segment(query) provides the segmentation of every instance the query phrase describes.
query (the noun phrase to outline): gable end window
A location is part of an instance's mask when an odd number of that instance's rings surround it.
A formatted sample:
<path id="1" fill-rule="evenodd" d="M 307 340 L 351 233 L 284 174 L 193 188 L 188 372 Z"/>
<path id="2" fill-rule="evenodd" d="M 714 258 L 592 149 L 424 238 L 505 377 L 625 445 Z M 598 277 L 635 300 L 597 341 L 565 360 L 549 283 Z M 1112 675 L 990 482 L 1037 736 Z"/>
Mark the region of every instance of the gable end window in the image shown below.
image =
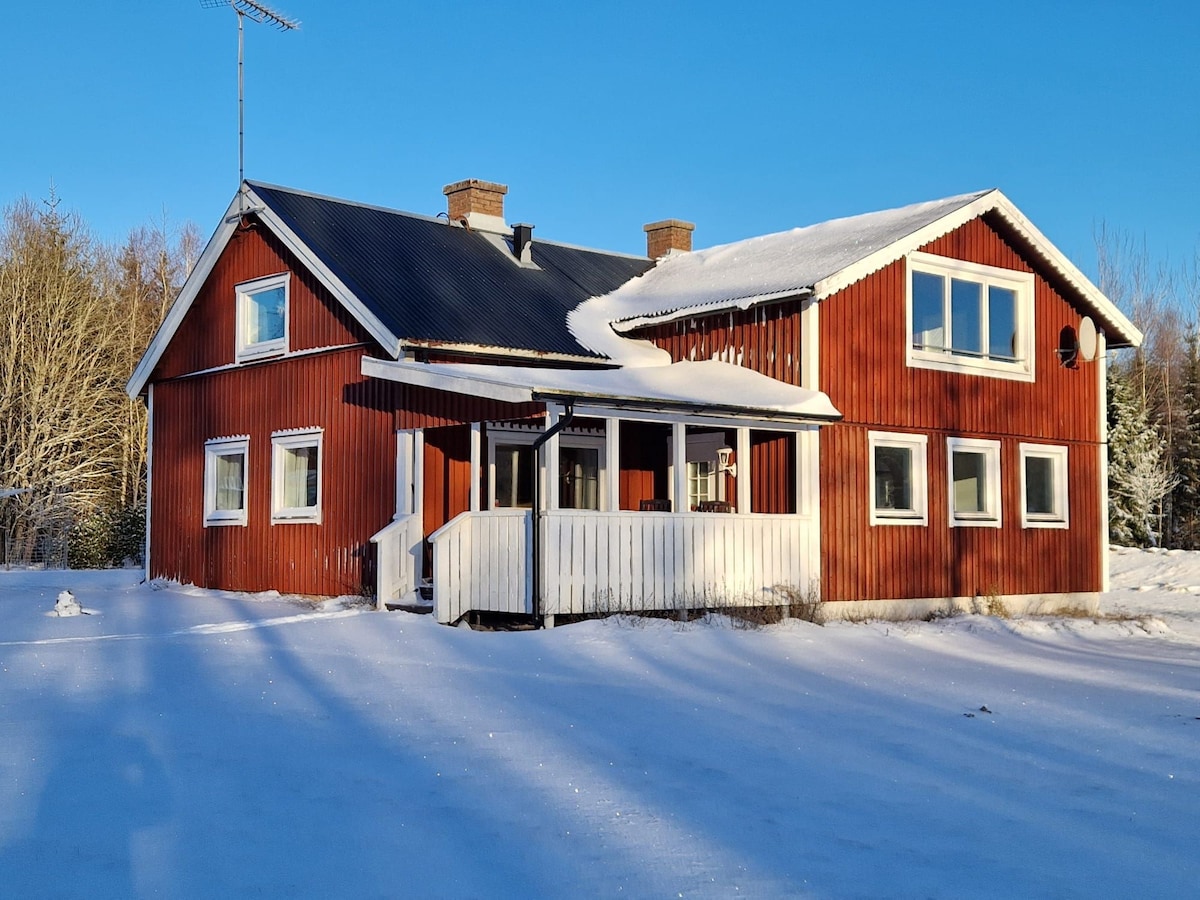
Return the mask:
<path id="1" fill-rule="evenodd" d="M 320 522 L 322 513 L 322 454 L 323 434 L 320 429 L 304 429 L 295 431 L 277 432 L 272 435 L 272 522 Z"/>
<path id="2" fill-rule="evenodd" d="M 907 364 L 911 367 L 936 369 L 1027 381 L 1033 380 L 1033 310 L 1034 278 L 1032 274 L 914 252 L 908 258 L 906 317 L 908 324 Z"/>
<path id="3" fill-rule="evenodd" d="M 236 288 L 236 348 L 235 359 L 240 362 L 284 354 L 287 350 L 290 274 L 286 273 L 240 284 Z"/>
<path id="4" fill-rule="evenodd" d="M 870 493 L 871 497 L 870 525 L 927 525 L 927 436 L 923 435 L 870 431 L 868 435 Z"/>
<path id="5" fill-rule="evenodd" d="M 1000 441 L 959 438 L 948 438 L 948 473 L 949 523 L 951 527 L 1001 527 Z"/>
<path id="6" fill-rule="evenodd" d="M 1019 445 L 1021 469 L 1022 528 L 1069 528 L 1069 505 L 1067 481 L 1068 447 L 1062 446 L 1022 443 Z"/>
<path id="7" fill-rule="evenodd" d="M 205 444 L 204 494 L 204 526 L 247 525 L 248 450 L 249 438 L 245 436 L 209 440 Z"/>

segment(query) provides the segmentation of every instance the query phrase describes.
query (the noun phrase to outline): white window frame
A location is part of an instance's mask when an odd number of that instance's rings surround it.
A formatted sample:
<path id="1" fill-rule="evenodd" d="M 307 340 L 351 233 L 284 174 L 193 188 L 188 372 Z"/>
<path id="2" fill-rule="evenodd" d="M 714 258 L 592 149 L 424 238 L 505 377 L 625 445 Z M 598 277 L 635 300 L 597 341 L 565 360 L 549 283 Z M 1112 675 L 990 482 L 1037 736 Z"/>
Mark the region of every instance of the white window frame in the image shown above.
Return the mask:
<path id="1" fill-rule="evenodd" d="M 928 526 L 928 481 L 927 454 L 928 436 L 920 434 L 868 431 L 868 493 L 870 505 L 870 526 L 881 525 L 887 526 L 902 525 Z M 881 447 L 906 449 L 911 452 L 912 468 L 910 474 L 913 509 L 909 510 L 883 509 L 876 507 L 876 449 Z"/>
<path id="2" fill-rule="evenodd" d="M 1038 528 L 1065 529 L 1070 528 L 1068 474 L 1068 447 L 1061 445 L 1023 443 L 1019 444 L 1020 467 L 1020 497 L 1023 528 Z M 1027 498 L 1026 487 L 1027 483 L 1026 462 L 1030 458 L 1050 459 L 1052 465 L 1054 511 L 1048 514 L 1030 513 L 1027 508 Z"/>
<path id="3" fill-rule="evenodd" d="M 496 450 L 498 445 L 519 446 L 531 446 L 544 431 L 540 428 L 533 430 L 525 428 L 490 424 L 487 429 L 488 499 L 487 509 L 507 509 L 512 507 L 497 507 L 496 502 Z M 594 449 L 598 451 L 598 511 L 606 511 L 608 489 L 607 442 L 603 434 L 579 434 L 568 429 L 557 434 L 560 447 L 579 449 Z M 540 495 L 544 504 L 547 498 L 545 465 L 543 456 L 539 461 Z"/>
<path id="4" fill-rule="evenodd" d="M 249 435 L 242 435 L 206 440 L 205 445 L 204 488 L 204 526 L 247 525 L 248 490 L 249 478 Z M 229 455 L 239 451 L 244 457 L 242 491 L 243 505 L 240 510 L 217 510 L 216 505 L 217 488 L 216 479 L 216 461 L 218 456 Z"/>
<path id="5" fill-rule="evenodd" d="M 290 330 L 290 273 L 281 273 L 236 285 L 236 342 L 235 361 L 240 362 L 251 361 L 268 357 L 286 355 L 288 348 L 288 337 Z M 247 323 L 253 297 L 257 294 L 282 287 L 284 291 L 283 335 L 279 338 L 251 343 L 247 339 Z"/>
<path id="6" fill-rule="evenodd" d="M 947 441 L 947 504 L 950 527 L 1002 527 L 1001 445 L 999 440 L 949 437 Z M 954 507 L 954 453 L 959 450 L 985 455 L 985 468 L 986 508 L 983 512 L 957 513 Z"/>
<path id="7" fill-rule="evenodd" d="M 1034 274 L 969 262 L 914 251 L 907 256 L 906 287 L 906 327 L 905 331 L 906 363 L 908 367 L 946 371 L 1031 382 L 1035 379 L 1034 352 L 1034 305 L 1035 279 Z M 943 326 L 949 342 L 952 329 L 950 302 L 950 279 L 975 282 L 982 285 L 981 319 L 985 329 L 988 318 L 988 287 L 993 286 L 1013 291 L 1015 295 L 1015 361 L 956 353 L 950 347 L 943 350 L 917 348 L 913 346 L 913 272 L 921 272 L 946 278 L 946 289 L 943 301 Z"/>
<path id="8" fill-rule="evenodd" d="M 305 428 L 272 433 L 272 524 L 299 523 L 322 523 L 324 470 L 323 428 Z M 315 446 L 317 450 L 317 489 L 316 505 L 312 507 L 286 507 L 282 505 L 284 493 L 283 468 L 286 450 Z"/>
<path id="9" fill-rule="evenodd" d="M 712 463 L 712 470 L 708 476 L 708 493 L 711 499 L 719 501 L 727 501 L 725 494 L 725 472 L 720 470 L 718 451 L 728 445 L 724 431 L 694 431 L 689 430 L 686 435 L 685 446 L 685 463 L 690 464 L 707 462 Z M 691 479 L 690 468 L 684 483 L 690 488 L 687 502 L 681 506 L 674 504 L 674 466 L 673 437 L 668 437 L 668 471 L 667 475 L 668 495 L 676 512 L 692 512 L 690 491 Z M 742 465 L 742 471 L 749 471 Z"/>

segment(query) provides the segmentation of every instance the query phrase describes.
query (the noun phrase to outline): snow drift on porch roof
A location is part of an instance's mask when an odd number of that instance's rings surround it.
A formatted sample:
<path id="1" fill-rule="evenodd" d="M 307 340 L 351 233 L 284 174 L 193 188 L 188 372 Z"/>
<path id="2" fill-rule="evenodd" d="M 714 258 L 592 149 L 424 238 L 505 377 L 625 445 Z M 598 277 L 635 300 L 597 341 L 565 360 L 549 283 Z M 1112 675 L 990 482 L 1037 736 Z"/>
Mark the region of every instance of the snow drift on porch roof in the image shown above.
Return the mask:
<path id="1" fill-rule="evenodd" d="M 824 421 L 840 419 L 841 415 L 824 393 L 790 385 L 740 366 L 714 360 L 691 362 L 685 361 L 667 365 L 585 370 L 467 364 L 436 364 L 363 358 L 363 375 L 509 402 L 572 400 L 603 407 L 655 410 L 685 409 L 696 414 L 710 413 L 749 419 L 778 419 L 790 421 Z"/>

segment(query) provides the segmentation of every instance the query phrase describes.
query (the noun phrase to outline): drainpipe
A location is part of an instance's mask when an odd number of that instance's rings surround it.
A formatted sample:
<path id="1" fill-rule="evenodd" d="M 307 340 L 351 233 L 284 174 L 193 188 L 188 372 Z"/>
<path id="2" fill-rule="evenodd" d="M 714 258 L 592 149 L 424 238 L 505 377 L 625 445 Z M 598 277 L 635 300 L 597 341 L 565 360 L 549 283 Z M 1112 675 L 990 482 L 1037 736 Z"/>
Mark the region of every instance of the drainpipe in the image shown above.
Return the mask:
<path id="1" fill-rule="evenodd" d="M 532 567 L 531 578 L 532 611 L 537 628 L 544 627 L 541 612 L 541 580 L 540 576 L 541 548 L 540 532 L 538 520 L 541 499 L 540 482 L 541 471 L 538 454 L 541 447 L 550 439 L 569 425 L 574 417 L 574 399 L 564 401 L 564 415 L 553 425 L 538 437 L 533 444 L 532 462 L 534 469 L 532 488 L 532 504 L 531 563 Z M 547 473 L 547 478 L 557 477 L 557 473 Z"/>

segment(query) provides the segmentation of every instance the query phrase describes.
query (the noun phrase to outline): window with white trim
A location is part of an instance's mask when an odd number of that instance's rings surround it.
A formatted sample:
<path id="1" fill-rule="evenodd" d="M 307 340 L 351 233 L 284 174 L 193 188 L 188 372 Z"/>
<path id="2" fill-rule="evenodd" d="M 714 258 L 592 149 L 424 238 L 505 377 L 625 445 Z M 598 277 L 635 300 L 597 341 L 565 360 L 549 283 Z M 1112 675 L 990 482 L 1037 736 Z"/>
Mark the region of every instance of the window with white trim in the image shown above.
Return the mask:
<path id="1" fill-rule="evenodd" d="M 288 318 L 290 274 L 285 273 L 240 284 L 236 288 L 236 322 L 237 342 L 235 358 L 240 362 L 286 353 Z"/>
<path id="2" fill-rule="evenodd" d="M 323 434 L 320 429 L 306 429 L 294 431 L 277 432 L 272 435 L 272 522 L 321 522 L 322 483 L 321 466 Z"/>
<path id="3" fill-rule="evenodd" d="M 951 437 L 947 439 L 948 453 L 948 472 L 949 522 L 952 527 L 1001 527 L 1000 441 Z"/>
<path id="4" fill-rule="evenodd" d="M 208 440 L 205 445 L 204 496 L 204 525 L 246 525 L 247 519 L 248 454 L 249 438 L 245 436 Z"/>
<path id="5" fill-rule="evenodd" d="M 488 426 L 489 478 L 492 497 L 492 508 L 531 508 L 533 499 L 533 443 L 542 433 L 542 428 L 528 429 L 517 426 Z M 559 434 L 559 509 L 599 509 L 607 475 L 605 471 L 605 441 L 602 435 L 583 433 L 569 429 Z"/>
<path id="6" fill-rule="evenodd" d="M 972 373 L 1021 380 L 1033 380 L 1033 274 L 951 259 L 918 252 L 909 253 L 906 310 L 908 326 L 907 364 L 913 367 Z"/>
<path id="7" fill-rule="evenodd" d="M 1021 443 L 1019 447 L 1021 472 L 1022 528 L 1069 528 L 1068 468 L 1068 448 L 1064 446 Z"/>
<path id="8" fill-rule="evenodd" d="M 928 521 L 927 512 L 927 435 L 870 431 L 868 435 L 869 475 L 871 496 L 870 525 L 926 525 Z"/>

